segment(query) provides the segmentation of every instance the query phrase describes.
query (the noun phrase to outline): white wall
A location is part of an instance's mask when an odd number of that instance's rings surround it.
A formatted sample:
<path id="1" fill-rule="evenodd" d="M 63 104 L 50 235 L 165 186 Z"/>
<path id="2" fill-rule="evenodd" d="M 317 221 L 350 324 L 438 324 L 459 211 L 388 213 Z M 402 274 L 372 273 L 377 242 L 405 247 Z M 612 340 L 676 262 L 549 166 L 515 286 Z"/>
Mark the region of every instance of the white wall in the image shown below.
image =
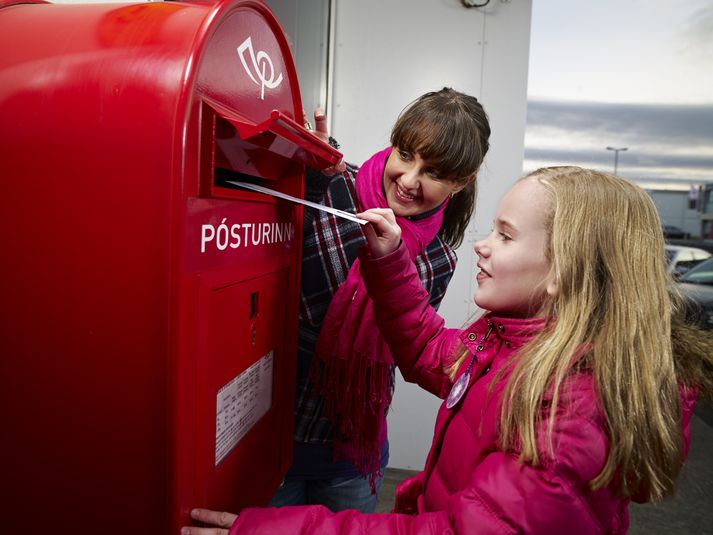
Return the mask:
<path id="1" fill-rule="evenodd" d="M 525 131 L 531 0 L 492 0 L 485 9 L 465 9 L 459 0 L 336 0 L 336 15 L 333 100 L 331 109 L 332 131 L 349 161 L 361 163 L 378 149 L 387 146 L 391 127 L 402 108 L 424 92 L 447 86 L 479 97 L 489 115 L 492 131 L 491 148 L 479 178 L 479 197 L 476 216 L 458 253 L 458 267 L 440 310 L 449 326 L 458 327 L 476 311 L 472 298 L 475 289 L 474 272 L 477 259 L 472 250 L 474 242 L 489 231 L 498 199 L 522 171 Z M 390 467 L 422 469 L 430 443 L 439 400 L 398 377 L 395 397 L 389 418 L 391 450 Z"/>
<path id="2" fill-rule="evenodd" d="M 648 192 L 657 208 L 662 223 L 677 226 L 692 236 L 696 237 L 700 236 L 701 230 L 700 214 L 694 209 L 689 209 L 689 191 L 661 191 L 649 190 Z"/>
<path id="3" fill-rule="evenodd" d="M 314 107 L 324 106 L 326 101 L 327 75 L 327 60 L 329 0 L 264 0 L 277 19 L 286 35 L 292 52 L 300 85 L 300 89 L 303 107 L 308 117 L 312 121 Z"/>

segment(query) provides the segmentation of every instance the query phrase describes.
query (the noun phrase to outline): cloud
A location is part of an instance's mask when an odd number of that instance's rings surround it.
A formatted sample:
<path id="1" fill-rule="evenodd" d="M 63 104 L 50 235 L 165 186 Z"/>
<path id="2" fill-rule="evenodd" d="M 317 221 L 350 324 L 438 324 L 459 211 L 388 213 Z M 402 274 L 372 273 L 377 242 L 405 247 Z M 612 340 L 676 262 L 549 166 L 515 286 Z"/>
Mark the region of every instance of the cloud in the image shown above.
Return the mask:
<path id="1" fill-rule="evenodd" d="M 614 160 L 614 152 L 605 150 L 607 146 L 628 147 L 628 151 L 619 153 L 619 172 L 624 175 L 624 169 L 644 178 L 661 177 L 713 181 L 713 104 L 689 105 L 622 104 L 563 101 L 529 100 L 528 106 L 525 148 L 526 169 L 541 162 L 572 164 L 610 168 Z"/>
<path id="2" fill-rule="evenodd" d="M 688 167 L 696 169 L 707 170 L 711 172 L 711 181 L 713 181 L 713 156 L 684 155 L 680 156 L 667 154 L 658 154 L 652 153 L 643 155 L 639 154 L 620 152 L 618 158 L 621 165 L 633 165 L 639 167 Z M 597 151 L 585 150 L 567 150 L 533 149 L 526 148 L 525 155 L 526 159 L 543 160 L 555 160 L 564 162 L 587 161 L 599 165 L 610 165 L 613 161 L 613 152 L 604 150 Z"/>
<path id="3" fill-rule="evenodd" d="M 529 127 L 547 127 L 608 135 L 612 138 L 621 139 L 630 138 L 638 143 L 659 143 L 683 145 L 713 144 L 713 105 L 619 104 L 537 100 L 528 102 L 527 122 Z"/>
<path id="4" fill-rule="evenodd" d="M 685 50 L 686 52 L 695 54 L 701 57 L 705 57 L 710 58 L 710 53 L 713 52 L 713 4 L 709 4 L 693 12 L 689 17 L 686 25 L 681 32 L 680 37 L 685 44 L 686 42 Z"/>

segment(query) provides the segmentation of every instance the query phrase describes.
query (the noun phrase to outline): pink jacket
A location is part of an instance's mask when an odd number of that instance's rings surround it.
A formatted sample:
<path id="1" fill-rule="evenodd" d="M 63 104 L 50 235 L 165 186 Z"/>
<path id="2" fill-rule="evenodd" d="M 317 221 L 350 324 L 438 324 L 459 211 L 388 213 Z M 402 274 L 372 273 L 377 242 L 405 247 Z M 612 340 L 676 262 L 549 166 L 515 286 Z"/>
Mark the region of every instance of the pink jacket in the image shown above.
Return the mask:
<path id="1" fill-rule="evenodd" d="M 395 513 L 365 515 L 352 510 L 333 513 L 321 506 L 248 509 L 241 512 L 229 534 L 434 534 L 496 534 L 527 533 L 566 534 L 625 533 L 628 527 L 628 499 L 618 498 L 611 487 L 591 492 L 587 485 L 604 467 L 609 442 L 590 376 L 582 374 L 568 382 L 561 397 L 553 438 L 554 458 L 537 467 L 518 462 L 516 453 L 500 451 L 497 444 L 497 429 L 504 378 L 491 388 L 491 377 L 506 363 L 511 354 L 534 336 L 543 325 L 542 319 L 482 318 L 464 330 L 444 328 L 444 322 L 427 303 L 427 297 L 403 246 L 393 253 L 376 261 L 362 258 L 362 268 L 369 293 L 374 297 L 377 320 L 404 378 L 445 399 L 453 383 L 443 371 L 444 359 L 449 359 L 461 343 L 477 356 L 466 393 L 451 410 L 443 404 L 437 414 L 433 442 L 423 471 L 397 488 Z M 695 395 L 683 393 L 682 400 L 682 419 L 686 449 Z M 463 374 L 471 357 L 467 357 L 456 378 Z"/>

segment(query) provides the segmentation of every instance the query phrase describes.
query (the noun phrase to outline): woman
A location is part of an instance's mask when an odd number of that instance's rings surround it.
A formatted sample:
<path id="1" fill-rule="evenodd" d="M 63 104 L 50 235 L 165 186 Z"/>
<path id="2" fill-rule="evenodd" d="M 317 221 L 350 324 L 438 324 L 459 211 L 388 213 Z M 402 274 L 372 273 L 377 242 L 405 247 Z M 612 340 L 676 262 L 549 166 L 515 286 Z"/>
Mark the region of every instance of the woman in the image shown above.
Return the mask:
<path id="1" fill-rule="evenodd" d="M 393 389 L 394 370 L 392 357 L 374 322 L 371 302 L 362 283 L 357 251 L 365 242 L 362 226 L 327 213 L 305 209 L 294 445 L 294 463 L 270 505 L 324 504 L 334 511 L 351 508 L 367 512 L 375 510 L 377 492 L 388 458 L 386 415 Z M 457 262 L 454 250 L 461 242 L 475 205 L 476 175 L 488 149 L 490 130 L 487 116 L 477 99 L 448 88 L 420 96 L 400 115 L 391 133 L 391 146 L 376 153 L 359 168 L 348 165 L 343 172 L 330 176 L 309 172 L 305 196 L 309 200 L 354 213 L 375 207 L 392 208 L 404 230 L 404 238 L 434 308 L 440 303 Z M 317 131 L 326 138 L 323 113 L 316 113 Z"/>

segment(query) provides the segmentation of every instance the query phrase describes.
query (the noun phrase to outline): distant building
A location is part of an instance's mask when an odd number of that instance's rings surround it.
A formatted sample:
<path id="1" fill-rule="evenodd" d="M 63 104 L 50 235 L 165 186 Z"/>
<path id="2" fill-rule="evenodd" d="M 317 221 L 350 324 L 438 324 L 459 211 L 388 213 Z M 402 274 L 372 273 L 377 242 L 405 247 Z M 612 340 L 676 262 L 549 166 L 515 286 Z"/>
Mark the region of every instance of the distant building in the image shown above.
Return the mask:
<path id="1" fill-rule="evenodd" d="M 701 232 L 700 236 L 704 239 L 713 239 L 713 183 L 707 183 L 700 188 L 698 203 L 700 214 L 700 224 Z"/>
<path id="2" fill-rule="evenodd" d="M 656 205 L 662 224 L 675 226 L 681 229 L 691 237 L 696 238 L 703 236 L 702 231 L 702 217 L 701 208 L 704 188 L 696 184 L 668 181 L 655 182 L 632 180 L 647 191 Z M 713 204 L 709 208 L 710 224 L 713 225 Z M 709 185 L 713 189 L 713 184 Z"/>

